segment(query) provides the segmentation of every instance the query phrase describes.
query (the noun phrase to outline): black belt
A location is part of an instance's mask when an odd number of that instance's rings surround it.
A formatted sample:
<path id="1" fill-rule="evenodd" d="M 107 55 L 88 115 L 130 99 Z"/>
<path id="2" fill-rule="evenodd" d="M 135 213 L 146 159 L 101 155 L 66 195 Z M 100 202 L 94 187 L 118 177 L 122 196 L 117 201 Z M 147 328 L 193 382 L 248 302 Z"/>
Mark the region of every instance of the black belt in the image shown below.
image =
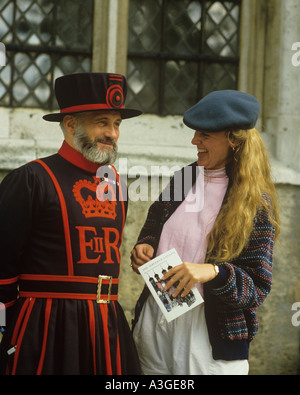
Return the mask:
<path id="1" fill-rule="evenodd" d="M 99 303 L 108 303 L 112 300 L 118 300 L 118 287 L 119 279 L 113 278 L 111 276 L 101 275 L 97 277 L 49 275 L 43 275 L 21 274 L 19 277 L 19 293 L 20 297 L 24 297 L 47 298 L 95 300 Z"/>

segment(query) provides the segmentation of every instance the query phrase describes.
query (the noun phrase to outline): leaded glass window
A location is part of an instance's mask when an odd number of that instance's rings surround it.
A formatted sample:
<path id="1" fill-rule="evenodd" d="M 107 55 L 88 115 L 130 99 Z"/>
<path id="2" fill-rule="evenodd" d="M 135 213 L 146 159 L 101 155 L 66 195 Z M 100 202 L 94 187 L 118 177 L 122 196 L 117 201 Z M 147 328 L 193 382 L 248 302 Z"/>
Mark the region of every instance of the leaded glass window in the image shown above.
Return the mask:
<path id="1" fill-rule="evenodd" d="M 94 0 L 0 0 L 0 41 L 6 45 L 6 66 L 0 69 L 0 105 L 12 107 L 37 107 L 51 110 L 57 107 L 53 91 L 53 83 L 56 78 L 62 75 L 77 72 L 86 72 L 91 70 L 93 31 L 93 18 Z"/>
<path id="2" fill-rule="evenodd" d="M 237 88 L 237 81 L 239 58 L 239 29 L 241 0 L 229 1 L 199 0 L 130 0 L 127 74 L 129 87 L 127 104 L 134 107 L 140 108 L 147 113 L 154 113 L 162 115 L 173 114 L 181 114 L 206 94 L 214 90 Z"/>

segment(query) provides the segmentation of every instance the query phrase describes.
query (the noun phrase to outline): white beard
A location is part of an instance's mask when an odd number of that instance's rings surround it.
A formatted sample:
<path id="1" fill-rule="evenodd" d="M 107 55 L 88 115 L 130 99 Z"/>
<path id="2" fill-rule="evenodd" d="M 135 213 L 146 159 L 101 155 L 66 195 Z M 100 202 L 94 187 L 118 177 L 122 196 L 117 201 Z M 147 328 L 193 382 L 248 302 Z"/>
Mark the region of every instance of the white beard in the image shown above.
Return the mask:
<path id="1" fill-rule="evenodd" d="M 109 147 L 103 147 L 100 152 L 97 142 L 101 142 L 101 139 L 96 139 L 93 141 L 89 138 L 83 127 L 79 125 L 76 130 L 74 137 L 74 143 L 76 150 L 80 152 L 86 159 L 92 162 L 103 165 L 107 165 L 111 164 L 115 162 L 117 156 L 118 148 L 115 142 L 111 139 L 103 138 L 103 142 L 108 142 L 113 144 L 113 148 Z"/>

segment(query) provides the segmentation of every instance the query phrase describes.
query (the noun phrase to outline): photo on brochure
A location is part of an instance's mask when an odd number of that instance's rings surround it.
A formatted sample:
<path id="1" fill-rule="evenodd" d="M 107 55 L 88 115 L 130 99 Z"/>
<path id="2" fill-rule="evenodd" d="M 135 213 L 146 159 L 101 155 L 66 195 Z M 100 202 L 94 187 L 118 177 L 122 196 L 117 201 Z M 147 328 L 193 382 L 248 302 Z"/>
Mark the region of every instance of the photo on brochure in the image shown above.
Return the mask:
<path id="1" fill-rule="evenodd" d="M 172 295 L 179 283 L 179 281 L 175 283 L 172 287 L 167 290 L 164 289 L 166 284 L 170 278 L 166 280 L 162 280 L 163 276 L 173 267 L 182 263 L 182 261 L 175 248 L 174 248 L 158 256 L 140 267 L 139 270 L 144 280 L 150 291 L 160 308 L 167 321 L 169 322 L 187 312 L 202 303 L 203 303 L 203 299 L 199 291 L 195 285 L 186 296 L 182 297 L 180 293 L 175 299 Z"/>

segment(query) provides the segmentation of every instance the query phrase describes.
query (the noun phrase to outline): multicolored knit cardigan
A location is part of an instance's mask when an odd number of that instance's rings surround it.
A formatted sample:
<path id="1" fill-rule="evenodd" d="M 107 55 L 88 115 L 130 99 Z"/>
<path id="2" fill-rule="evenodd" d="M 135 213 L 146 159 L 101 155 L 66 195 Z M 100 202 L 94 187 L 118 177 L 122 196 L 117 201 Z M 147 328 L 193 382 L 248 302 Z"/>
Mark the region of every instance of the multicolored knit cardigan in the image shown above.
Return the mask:
<path id="1" fill-rule="evenodd" d="M 219 262 L 219 275 L 213 280 L 204 284 L 205 315 L 214 359 L 232 360 L 243 359 L 248 359 L 249 353 L 249 344 L 253 339 L 258 329 L 257 309 L 263 302 L 271 290 L 272 280 L 272 272 L 273 250 L 275 232 L 274 228 L 265 209 L 260 209 L 254 219 L 253 229 L 247 245 L 239 257 L 231 262 Z M 184 185 L 184 173 L 183 168 L 180 172 L 182 177 L 182 183 L 175 182 L 173 177 L 168 187 L 168 193 L 163 194 L 171 197 L 165 202 L 162 195 L 150 207 L 147 218 L 138 238 L 137 244 L 148 243 L 153 247 L 156 252 L 164 223 L 168 220 L 182 202 L 184 200 L 175 200 L 174 196 L 178 197 L 178 192 L 174 188 L 179 185 Z M 146 285 L 136 305 L 133 328 L 139 317 L 140 312 L 149 294 Z M 197 176 L 197 163 L 191 165 L 193 176 L 193 183 Z M 183 199 L 187 192 L 182 191 Z"/>

